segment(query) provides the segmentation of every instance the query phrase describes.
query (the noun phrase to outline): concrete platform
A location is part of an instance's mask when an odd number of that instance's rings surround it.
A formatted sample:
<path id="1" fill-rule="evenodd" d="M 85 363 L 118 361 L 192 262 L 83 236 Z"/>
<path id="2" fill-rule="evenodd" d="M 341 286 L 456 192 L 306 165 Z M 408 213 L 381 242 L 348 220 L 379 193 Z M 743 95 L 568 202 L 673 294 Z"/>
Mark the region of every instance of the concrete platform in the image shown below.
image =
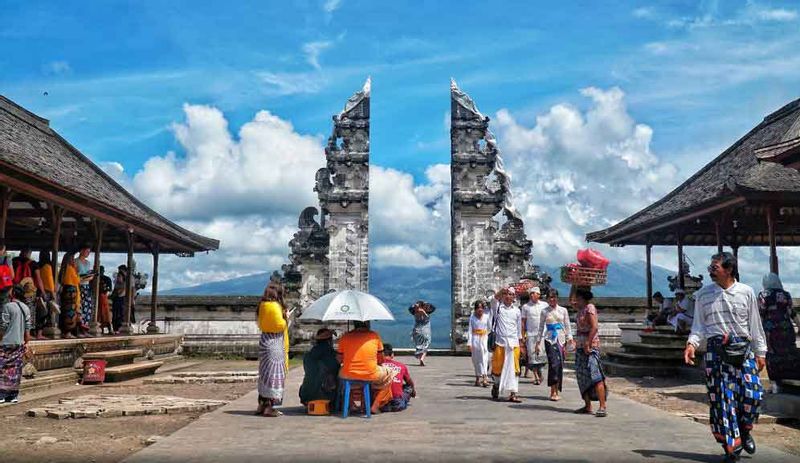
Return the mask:
<path id="1" fill-rule="evenodd" d="M 406 358 L 420 395 L 406 412 L 376 415 L 369 419 L 356 416 L 344 420 L 337 416 L 321 417 L 306 416 L 296 395 L 302 376 L 302 369 L 293 369 L 288 377 L 283 418 L 269 418 L 253 416 L 258 394 L 254 391 L 224 407 L 201 417 L 195 422 L 125 460 L 130 463 L 172 462 L 357 461 L 509 461 L 574 462 L 718 462 L 722 450 L 714 441 L 707 426 L 611 394 L 608 418 L 572 414 L 582 404 L 575 383 L 568 380 L 560 402 L 547 401 L 547 386 L 534 386 L 526 380 L 521 386 L 522 404 L 499 403 L 489 400 L 489 389 L 474 387 L 470 360 L 462 357 L 430 357 L 428 367 L 413 366 L 413 359 Z M 796 462 L 799 458 L 761 445 L 757 454 L 741 461 L 760 462 Z"/>

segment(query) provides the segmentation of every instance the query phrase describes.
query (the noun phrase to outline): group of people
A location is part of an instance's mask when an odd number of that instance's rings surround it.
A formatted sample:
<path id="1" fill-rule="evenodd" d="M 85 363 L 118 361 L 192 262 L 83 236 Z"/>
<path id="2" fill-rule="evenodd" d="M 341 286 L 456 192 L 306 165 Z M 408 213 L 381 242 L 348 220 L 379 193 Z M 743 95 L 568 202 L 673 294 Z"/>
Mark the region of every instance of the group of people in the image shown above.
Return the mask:
<path id="1" fill-rule="evenodd" d="M 694 316 L 694 305 L 691 300 L 687 297 L 685 289 L 679 288 L 675 288 L 673 301 L 672 305 L 667 301 L 661 292 L 655 292 L 652 296 L 653 301 L 659 306 L 656 312 L 648 314 L 646 318 L 646 323 L 655 326 L 672 326 L 675 332 L 682 334 L 689 334 L 692 325 Z"/>
<path id="2" fill-rule="evenodd" d="M 315 345 L 303 358 L 304 378 L 299 390 L 300 402 L 305 405 L 318 401 L 326 401 L 333 410 L 352 405 L 340 401 L 342 380 L 352 380 L 370 383 L 371 403 L 364 403 L 365 399 L 361 397 L 362 405 L 373 413 L 402 411 L 407 408 L 412 397 L 416 397 L 416 388 L 406 365 L 394 358 L 393 346 L 383 343 L 378 333 L 370 330 L 369 322 L 355 321 L 353 329 L 340 337 L 338 344 L 334 349 L 334 332 L 326 328 L 319 329 L 314 338 Z M 288 368 L 288 315 L 284 301 L 284 288 L 277 282 L 271 281 L 265 290 L 257 311 L 258 326 L 262 333 L 259 346 L 258 415 L 273 417 L 281 416 L 282 412 L 274 408 L 283 402 L 286 375 Z"/>
<path id="3" fill-rule="evenodd" d="M 5 267 L 11 276 L 12 286 L 10 298 L 27 306 L 32 318 L 30 332 L 32 339 L 45 340 L 45 328 L 58 326 L 64 338 L 89 337 L 95 308 L 93 284 L 99 285 L 96 318 L 101 334 L 117 334 L 124 322 L 125 304 L 128 269 L 126 265 L 120 265 L 113 279 L 105 274 L 105 267 L 99 266 L 99 272 L 95 271 L 93 263 L 89 258 L 92 251 L 88 243 L 82 244 L 74 251 L 64 253 L 61 264 L 55 273 L 50 251 L 40 251 L 38 260 L 33 260 L 31 247 L 23 247 L 17 256 L 12 258 L 6 251 L 5 243 L 0 238 L 0 267 Z M 131 322 L 135 322 L 135 314 L 132 303 Z"/>
<path id="4" fill-rule="evenodd" d="M 541 300 L 541 288 L 534 287 L 519 294 L 515 287 L 511 286 L 499 290 L 490 301 L 479 300 L 475 301 L 469 323 L 468 342 L 475 374 L 475 386 L 489 387 L 489 374 L 493 382 L 491 394 L 495 400 L 507 395 L 510 402 L 519 403 L 519 380 L 522 368 L 533 374 L 533 385 L 540 385 L 543 381 L 543 367 L 548 365 L 547 384 L 550 388 L 549 398 L 553 401 L 559 401 L 563 383 L 563 374 L 567 346 L 575 350 L 575 369 L 581 394 L 586 404 L 575 412 L 585 414 L 593 413 L 592 402 L 599 401 L 599 408 L 595 414 L 599 417 L 607 416 L 605 378 L 600 357 L 600 346 L 597 311 L 592 303 L 593 293 L 587 288 L 578 288 L 575 299 L 577 312 L 577 335 L 574 339 L 568 311 L 558 303 L 558 291 L 551 287 L 547 292 L 547 302 Z"/>

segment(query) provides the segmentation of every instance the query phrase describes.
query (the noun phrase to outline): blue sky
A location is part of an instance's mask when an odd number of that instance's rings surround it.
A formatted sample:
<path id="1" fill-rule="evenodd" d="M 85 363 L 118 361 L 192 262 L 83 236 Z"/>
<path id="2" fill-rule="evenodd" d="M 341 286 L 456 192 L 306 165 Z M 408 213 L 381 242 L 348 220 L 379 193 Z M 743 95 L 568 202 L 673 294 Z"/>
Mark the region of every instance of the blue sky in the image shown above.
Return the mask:
<path id="1" fill-rule="evenodd" d="M 148 198 L 134 179 L 148 161 L 174 151 L 178 163 L 192 155 L 190 143 L 176 136 L 176 125 L 190 126 L 191 108 L 208 107 L 220 112 L 235 143 L 240 129 L 263 110 L 291 124 L 290 134 L 319 139 L 329 134 L 332 116 L 370 74 L 372 78 L 371 162 L 412 182 L 410 187 L 420 199 L 420 187 L 438 188 L 430 176 L 430 167 L 450 162 L 447 124 L 449 77 L 454 77 L 494 122 L 501 113 L 514 117 L 496 127 L 501 148 L 524 167 L 526 157 L 540 154 L 510 139 L 518 128 L 536 131 L 542 117 L 567 107 L 587 119 L 609 94 L 581 94 L 582 89 L 619 90 L 617 115 L 593 129 L 591 140 L 606 140 L 595 131 L 614 130 L 618 121 L 631 133 L 608 140 L 615 147 L 629 138 L 642 141 L 641 154 L 650 160 L 656 179 L 641 201 L 613 211 L 593 204 L 587 220 L 576 216 L 580 198 L 564 206 L 575 236 L 623 217 L 669 190 L 755 125 L 763 116 L 800 95 L 800 20 L 796 3 L 775 1 L 569 2 L 417 2 L 305 1 L 292 3 L 267 1 L 193 2 L 36 2 L 0 0 L 0 93 L 48 119 L 63 136 L 99 163 L 119 163 L 121 182 Z M 268 267 L 285 255 L 284 239 L 296 218 L 268 208 L 249 214 L 269 234 L 277 234 Z M 226 235 L 219 223 L 242 213 L 222 210 L 215 217 L 180 215 L 176 218 L 205 232 Z M 230 254 L 224 265 L 236 272 L 192 273 L 200 281 L 255 271 L 264 261 L 233 262 Z M 430 265 L 446 257 L 447 250 L 433 244 L 417 249 Z M 394 247 L 415 245 L 396 233 L 398 239 L 381 244 Z M 632 134 L 639 127 L 647 127 L 642 139 Z M 231 248 L 231 254 L 253 251 Z M 543 252 L 554 259 L 562 254 Z"/>

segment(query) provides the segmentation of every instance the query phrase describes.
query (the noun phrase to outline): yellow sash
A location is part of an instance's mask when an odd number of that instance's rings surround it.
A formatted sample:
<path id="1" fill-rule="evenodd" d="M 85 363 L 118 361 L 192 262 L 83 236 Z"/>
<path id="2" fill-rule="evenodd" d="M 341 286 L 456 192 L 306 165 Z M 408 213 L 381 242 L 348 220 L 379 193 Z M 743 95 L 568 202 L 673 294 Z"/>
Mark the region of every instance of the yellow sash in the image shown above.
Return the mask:
<path id="1" fill-rule="evenodd" d="M 473 329 L 472 333 L 475 335 L 483 335 L 487 334 L 488 331 L 484 329 Z"/>

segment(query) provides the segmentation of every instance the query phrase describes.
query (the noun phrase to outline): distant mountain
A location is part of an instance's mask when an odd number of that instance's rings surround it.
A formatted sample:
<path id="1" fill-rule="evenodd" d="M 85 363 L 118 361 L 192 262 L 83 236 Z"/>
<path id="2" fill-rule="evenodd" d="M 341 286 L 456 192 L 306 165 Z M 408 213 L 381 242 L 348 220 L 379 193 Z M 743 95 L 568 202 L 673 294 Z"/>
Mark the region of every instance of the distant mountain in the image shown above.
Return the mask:
<path id="1" fill-rule="evenodd" d="M 407 308 L 415 301 L 421 299 L 434 304 L 437 310 L 432 317 L 433 347 L 450 347 L 450 266 L 427 268 L 389 267 L 370 270 L 370 292 L 382 299 L 391 309 L 396 318 L 396 322 L 376 322 L 375 326 L 385 341 L 399 347 L 411 346 L 410 332 L 413 322 Z M 172 289 L 161 293 L 167 295 L 260 295 L 269 279 L 271 271 L 197 286 Z M 594 289 L 596 296 L 645 296 L 646 283 L 645 279 L 644 262 L 636 263 L 612 263 L 609 269 L 608 285 Z M 667 276 L 673 274 L 668 269 L 653 266 L 654 291 L 668 292 Z M 568 294 L 569 286 L 560 282 L 558 267 L 540 266 L 553 277 L 555 287 L 563 294 Z"/>

